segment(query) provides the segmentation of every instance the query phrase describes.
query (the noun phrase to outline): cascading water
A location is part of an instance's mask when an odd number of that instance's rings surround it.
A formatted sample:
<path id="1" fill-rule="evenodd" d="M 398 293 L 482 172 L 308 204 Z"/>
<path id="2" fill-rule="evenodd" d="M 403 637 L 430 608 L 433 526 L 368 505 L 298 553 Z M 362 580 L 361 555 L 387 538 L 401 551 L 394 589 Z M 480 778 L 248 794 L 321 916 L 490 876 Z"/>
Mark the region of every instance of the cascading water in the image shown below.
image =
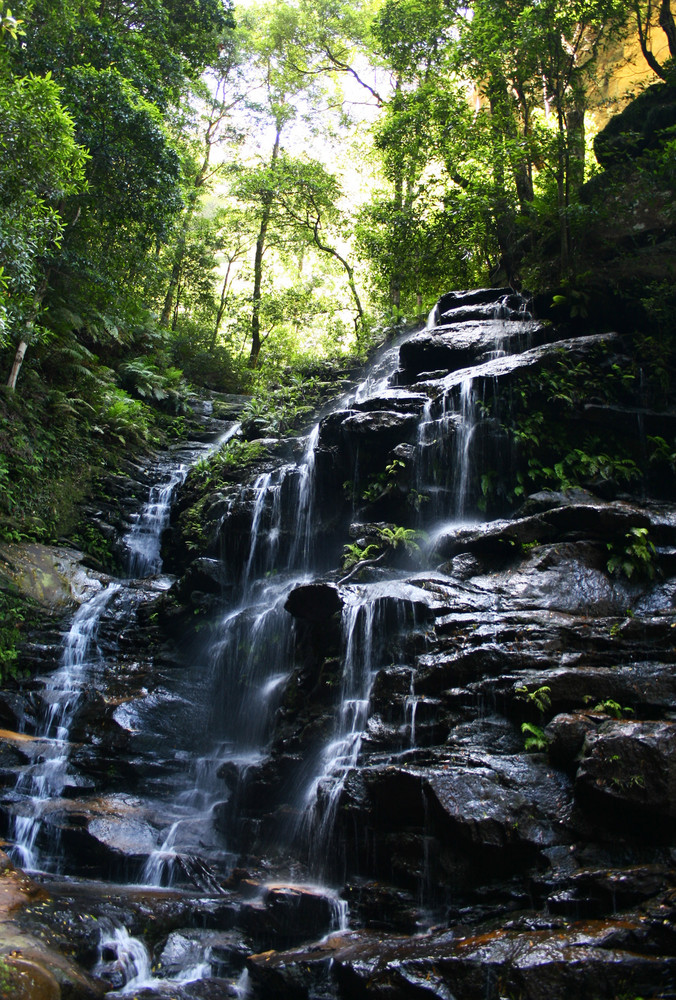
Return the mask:
<path id="1" fill-rule="evenodd" d="M 172 802 L 164 813 L 171 822 L 157 849 L 148 859 L 142 873 L 142 882 L 158 885 L 172 884 L 181 864 L 185 872 L 185 859 L 196 853 L 228 857 L 219 829 L 231 827 L 236 804 L 224 792 L 223 775 L 240 776 L 260 760 L 292 657 L 293 624 L 283 607 L 290 592 L 305 578 L 315 555 L 312 549 L 312 521 L 314 490 L 314 456 L 319 430 L 318 424 L 309 435 L 301 463 L 260 474 L 244 494 L 252 507 L 248 550 L 239 581 L 240 598 L 212 627 L 212 635 L 196 665 L 194 685 L 202 689 L 208 701 L 200 721 L 202 738 L 181 787 L 172 789 Z M 295 522 L 292 540 L 281 540 L 281 525 Z"/>
<path id="2" fill-rule="evenodd" d="M 66 784 L 70 751 L 69 735 L 88 672 L 101 658 L 97 645 L 97 632 L 102 617 L 108 605 L 120 588 L 120 584 L 111 584 L 82 606 L 75 615 L 70 629 L 65 639 L 61 667 L 46 680 L 43 698 L 43 707 L 35 732 L 40 756 L 20 774 L 16 789 L 17 795 L 23 799 L 24 814 L 14 816 L 12 836 L 13 846 L 11 853 L 24 868 L 31 870 L 36 868 L 40 859 L 45 866 L 53 862 L 58 846 L 58 832 L 53 831 L 48 853 L 42 860 L 36 845 L 46 809 L 60 797 Z"/>
<path id="3" fill-rule="evenodd" d="M 303 815 L 312 866 L 323 868 L 326 851 L 329 845 L 338 804 L 347 776 L 357 761 L 367 717 L 370 691 L 374 670 L 373 646 L 376 634 L 374 627 L 377 606 L 375 602 L 362 603 L 358 601 L 343 608 L 342 627 L 344 653 L 341 689 L 333 738 L 323 751 L 317 772 L 305 794 Z"/>
<path id="4" fill-rule="evenodd" d="M 343 608 L 341 626 L 342 639 L 341 688 L 336 706 L 334 730 L 315 767 L 315 773 L 303 793 L 300 834 L 306 844 L 312 870 L 324 877 L 335 872 L 339 854 L 333 841 L 337 813 L 346 782 L 357 765 L 367 722 L 373 681 L 397 638 L 406 628 L 411 629 L 416 621 L 416 612 L 407 595 L 399 596 L 389 588 L 387 599 L 378 583 L 353 589 L 348 603 Z"/>
<path id="5" fill-rule="evenodd" d="M 463 379 L 460 390 L 459 419 L 455 436 L 456 446 L 455 477 L 457 485 L 455 491 L 455 517 L 458 522 L 462 522 L 465 517 L 467 507 L 471 467 L 471 448 L 476 426 L 476 400 L 474 392 L 472 379 L 469 375 Z"/>
<path id="6" fill-rule="evenodd" d="M 131 578 L 145 578 L 160 572 L 162 565 L 160 549 L 162 535 L 168 524 L 172 498 L 178 486 L 184 482 L 190 467 L 186 464 L 182 463 L 171 471 L 168 481 L 151 487 L 149 499 L 136 520 L 126 540 L 128 552 L 128 573 Z"/>
<path id="7" fill-rule="evenodd" d="M 53 826 L 43 838 L 47 841 L 44 851 L 38 851 L 37 844 L 43 829 L 46 812 L 54 809 L 67 783 L 70 752 L 70 732 L 80 704 L 82 692 L 93 670 L 101 666 L 102 658 L 97 642 L 99 628 L 113 599 L 126 585 L 126 580 L 110 583 L 82 605 L 75 614 L 70 628 L 65 638 L 60 669 L 45 679 L 40 710 L 34 732 L 39 753 L 37 759 L 20 773 L 16 787 L 17 808 L 11 824 L 12 854 L 22 866 L 30 870 L 58 866 L 59 835 L 58 826 Z M 160 476 L 160 482 L 151 486 L 149 497 L 124 540 L 128 554 L 128 571 L 131 578 L 155 575 L 161 571 L 162 563 L 160 552 L 161 537 L 168 523 L 172 497 L 178 485 L 185 480 L 191 462 L 169 459 L 155 467 L 154 475 Z M 189 453 L 193 460 L 225 443 L 237 430 L 239 425 L 234 425 L 211 446 L 198 446 Z M 128 599 L 130 609 L 134 608 L 134 601 Z"/>

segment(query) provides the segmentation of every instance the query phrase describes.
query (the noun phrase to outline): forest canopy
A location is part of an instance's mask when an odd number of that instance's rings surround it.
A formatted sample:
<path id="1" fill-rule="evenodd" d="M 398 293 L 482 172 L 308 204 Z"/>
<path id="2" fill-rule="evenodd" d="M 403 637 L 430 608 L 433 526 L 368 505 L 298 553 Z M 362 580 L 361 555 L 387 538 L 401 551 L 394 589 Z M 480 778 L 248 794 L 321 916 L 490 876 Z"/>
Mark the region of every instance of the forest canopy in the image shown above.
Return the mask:
<path id="1" fill-rule="evenodd" d="M 473 0 L 293 0 L 237 4 L 232 0 L 23 0 L 0 10 L 0 349 L 6 386 L 2 400 L 0 478 L 16 483 L 40 479 L 63 445 L 73 465 L 119 447 L 142 446 L 177 419 L 191 386 L 250 391 L 313 359 L 363 355 L 383 325 L 423 316 L 444 290 L 488 283 L 564 291 L 570 303 L 590 265 L 584 235 L 603 220 L 589 196 L 601 167 L 592 151 L 592 137 L 640 90 L 653 83 L 673 95 L 676 25 L 670 0 Z M 674 123 L 672 100 L 640 152 L 640 181 L 674 192 Z M 8 489 L 3 516 L 15 525 L 26 506 L 19 486 Z M 61 515 L 36 520 L 34 533 L 52 535 Z M 631 81 L 621 94 L 607 83 L 629 67 Z M 47 425 L 55 439 L 41 441 Z"/>

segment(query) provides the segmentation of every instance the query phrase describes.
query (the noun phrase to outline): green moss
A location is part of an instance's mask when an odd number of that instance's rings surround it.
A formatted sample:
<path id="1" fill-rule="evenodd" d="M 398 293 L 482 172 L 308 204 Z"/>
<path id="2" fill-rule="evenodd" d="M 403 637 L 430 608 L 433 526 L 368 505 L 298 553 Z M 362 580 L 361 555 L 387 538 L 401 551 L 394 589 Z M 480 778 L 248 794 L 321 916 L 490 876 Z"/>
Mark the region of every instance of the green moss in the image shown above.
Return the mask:
<path id="1" fill-rule="evenodd" d="M 34 604 L 21 595 L 12 587 L 0 586 L 0 684 L 4 684 L 9 678 L 15 678 L 18 674 L 19 649 L 23 638 L 23 628 L 24 624 L 34 610 Z"/>

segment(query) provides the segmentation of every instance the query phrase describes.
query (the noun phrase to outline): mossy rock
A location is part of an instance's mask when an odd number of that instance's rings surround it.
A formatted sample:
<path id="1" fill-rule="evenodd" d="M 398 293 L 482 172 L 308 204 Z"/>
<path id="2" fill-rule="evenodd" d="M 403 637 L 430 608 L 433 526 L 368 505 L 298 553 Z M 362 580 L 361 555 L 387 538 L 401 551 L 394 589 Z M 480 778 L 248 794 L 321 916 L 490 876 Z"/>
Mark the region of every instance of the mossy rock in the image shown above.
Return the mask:
<path id="1" fill-rule="evenodd" d="M 6 991 L 2 994 L 15 1000 L 61 1000 L 62 994 L 60 987 L 56 979 L 48 970 L 33 962 L 14 957 L 0 960 L 0 989 Z"/>

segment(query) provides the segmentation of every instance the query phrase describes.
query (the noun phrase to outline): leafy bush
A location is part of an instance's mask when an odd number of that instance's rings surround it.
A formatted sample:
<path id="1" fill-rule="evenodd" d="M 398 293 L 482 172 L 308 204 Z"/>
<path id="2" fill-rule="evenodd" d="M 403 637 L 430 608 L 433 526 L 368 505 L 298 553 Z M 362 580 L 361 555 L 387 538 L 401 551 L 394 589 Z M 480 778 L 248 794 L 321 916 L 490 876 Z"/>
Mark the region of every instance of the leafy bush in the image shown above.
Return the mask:
<path id="1" fill-rule="evenodd" d="M 649 537 L 649 530 L 644 527 L 632 527 L 625 535 L 625 542 L 620 544 L 608 543 L 607 547 L 612 554 L 607 563 L 607 569 L 612 574 L 623 574 L 630 580 L 634 574 L 640 577 L 655 578 L 655 565 L 656 549 Z"/>
<path id="2" fill-rule="evenodd" d="M 123 389 L 112 389 L 107 394 L 104 404 L 104 408 L 99 417 L 100 424 L 98 430 L 107 438 L 113 438 L 124 446 L 132 445 L 143 446 L 151 440 L 151 414 L 146 405 L 137 400 L 132 399 Z"/>
<path id="3" fill-rule="evenodd" d="M 145 401 L 153 401 L 176 414 L 185 410 L 184 398 L 187 392 L 187 387 L 183 380 L 183 373 L 180 368 L 170 367 L 161 372 L 156 365 L 144 358 L 136 358 L 121 365 L 118 371 L 118 381 L 122 388 Z"/>

